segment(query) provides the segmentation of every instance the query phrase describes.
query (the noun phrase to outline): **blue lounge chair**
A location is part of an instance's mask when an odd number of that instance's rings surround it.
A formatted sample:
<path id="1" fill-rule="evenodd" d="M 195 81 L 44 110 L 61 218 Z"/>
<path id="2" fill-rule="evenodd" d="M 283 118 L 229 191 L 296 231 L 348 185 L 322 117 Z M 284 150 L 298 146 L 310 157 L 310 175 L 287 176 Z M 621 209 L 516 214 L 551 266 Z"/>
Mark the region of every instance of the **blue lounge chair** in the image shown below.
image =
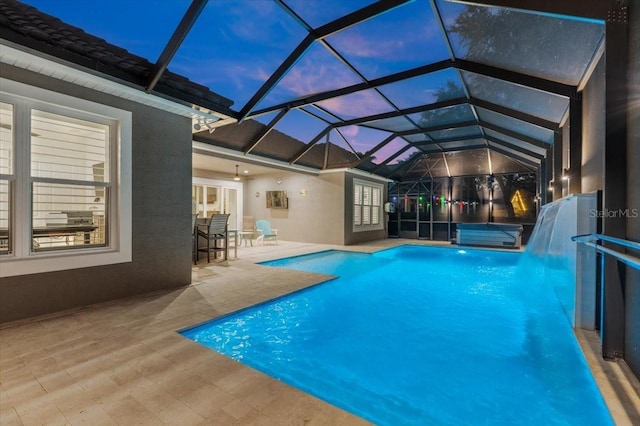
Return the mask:
<path id="1" fill-rule="evenodd" d="M 264 245 L 264 241 L 268 240 L 273 241 L 277 244 L 277 229 L 271 227 L 270 221 L 265 220 L 256 220 L 256 228 L 258 232 L 257 243 Z"/>

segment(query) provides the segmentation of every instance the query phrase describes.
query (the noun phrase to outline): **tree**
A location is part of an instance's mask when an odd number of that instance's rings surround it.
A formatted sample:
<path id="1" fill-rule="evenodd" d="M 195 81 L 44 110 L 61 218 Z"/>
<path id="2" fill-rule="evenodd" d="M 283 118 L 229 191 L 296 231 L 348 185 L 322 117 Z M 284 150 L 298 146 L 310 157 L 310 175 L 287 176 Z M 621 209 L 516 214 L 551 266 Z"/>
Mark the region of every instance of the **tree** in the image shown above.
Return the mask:
<path id="1" fill-rule="evenodd" d="M 603 36 L 604 27 L 600 24 L 571 19 L 485 7 L 466 6 L 448 30 L 454 35 L 453 42 L 456 55 L 469 60 L 514 70 L 570 84 L 577 84 Z"/>
<path id="2" fill-rule="evenodd" d="M 445 123 L 455 123 L 468 120 L 473 118 L 469 106 L 452 106 L 454 107 L 439 108 L 434 110 L 430 110 L 422 112 L 418 125 L 422 128 L 424 128 Z M 435 102 L 439 102 L 464 97 L 465 95 L 463 88 L 456 82 L 448 80 L 435 92 Z"/>
<path id="3" fill-rule="evenodd" d="M 533 198 L 536 193 L 536 177 L 534 173 L 524 173 L 526 174 L 515 173 L 495 176 L 494 180 L 501 193 L 503 202 L 505 207 L 506 217 L 507 221 L 517 220 L 521 222 L 530 221 L 535 221 L 536 212 L 533 203 Z M 521 191 L 519 195 L 525 207 L 526 214 L 517 216 L 512 201 L 513 197 L 517 191 Z M 494 190 L 494 201 L 499 201 L 499 194 Z"/>

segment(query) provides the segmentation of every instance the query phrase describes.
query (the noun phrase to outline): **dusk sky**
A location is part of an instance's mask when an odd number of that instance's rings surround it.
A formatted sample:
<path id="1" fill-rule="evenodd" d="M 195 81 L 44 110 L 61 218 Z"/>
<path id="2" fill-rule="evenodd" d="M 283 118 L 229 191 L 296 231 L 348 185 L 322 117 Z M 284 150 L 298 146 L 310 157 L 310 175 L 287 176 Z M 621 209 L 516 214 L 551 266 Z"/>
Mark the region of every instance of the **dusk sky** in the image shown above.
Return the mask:
<path id="1" fill-rule="evenodd" d="M 304 28 L 272 0 L 217 0 L 209 2 L 169 65 L 169 70 L 189 78 L 234 101 L 233 109 L 240 110 L 251 97 L 308 33 Z M 428 0 L 416 0 L 326 38 L 326 42 L 348 61 L 367 79 L 371 79 L 449 58 L 442 34 L 439 30 Z M 26 0 L 25 2 L 142 57 L 154 63 L 189 5 L 189 0 L 98 1 L 74 0 Z M 345 87 L 363 82 L 362 78 L 320 43 L 315 41 L 267 96 L 256 106 L 257 110 L 289 101 L 298 97 Z M 381 92 L 401 108 L 434 102 L 433 93 L 449 79 L 461 84 L 456 71 L 446 70 L 439 73 L 381 87 Z M 317 104 L 343 120 L 395 110 L 377 91 L 368 90 L 321 102 Z M 345 0 L 320 1 L 295 0 L 287 3 L 311 26 L 318 27 L 375 1 Z M 277 129 L 307 142 L 328 124 L 299 112 L 290 114 L 280 122 Z M 343 131 L 356 151 L 366 152 L 390 134 L 352 125 Z M 258 119 L 264 123 L 273 117 L 269 115 Z"/>
<path id="2" fill-rule="evenodd" d="M 435 2 L 447 31 L 443 33 L 429 0 L 414 0 L 348 28 L 313 43 L 287 72 L 252 110 L 257 111 L 317 93 L 343 88 L 388 75 L 452 58 L 447 45 L 448 36 L 456 56 L 467 57 L 469 45 L 449 31 L 458 16 L 468 6 L 439 0 Z M 232 110 L 240 111 L 262 85 L 308 34 L 307 28 L 272 0 L 210 0 L 168 66 L 169 70 L 186 77 L 233 101 Z M 294 109 L 275 128 L 307 143 L 331 122 L 353 119 L 433 103 L 439 90 L 442 101 L 442 89 L 455 87 L 461 94 L 465 83 L 474 96 L 475 85 L 482 84 L 485 91 L 503 93 L 504 98 L 490 100 L 502 105 L 531 104 L 539 107 L 524 111 L 551 120 L 557 120 L 567 108 L 567 100 L 500 81 L 449 68 L 441 71 L 322 101 L 304 109 L 326 118 L 324 122 Z M 152 62 L 156 61 L 191 2 L 187 0 L 23 0 L 24 2 Z M 375 2 L 370 0 L 284 0 L 310 28 L 316 28 Z M 330 135 L 331 142 L 365 153 L 395 131 L 414 127 L 410 120 L 393 121 L 380 122 L 388 131 L 372 130 L 363 126 L 350 126 Z M 406 142 L 394 141 L 375 156 L 377 162 Z M 278 112 L 274 112 L 255 118 L 266 125 Z M 420 119 L 419 113 L 408 117 L 416 124 Z M 597 39 L 599 31 L 593 31 L 593 40 Z M 504 58 L 508 68 L 512 59 Z M 593 23 L 579 23 L 575 25 L 597 25 Z M 558 19 L 544 17 L 552 23 Z"/>

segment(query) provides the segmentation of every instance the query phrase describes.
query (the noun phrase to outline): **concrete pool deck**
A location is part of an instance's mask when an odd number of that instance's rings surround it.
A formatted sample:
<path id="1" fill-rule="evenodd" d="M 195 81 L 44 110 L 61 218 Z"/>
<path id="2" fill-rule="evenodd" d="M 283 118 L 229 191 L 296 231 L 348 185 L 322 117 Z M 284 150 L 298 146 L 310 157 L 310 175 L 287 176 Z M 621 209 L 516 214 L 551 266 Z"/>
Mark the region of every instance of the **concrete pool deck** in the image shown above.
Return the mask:
<path id="1" fill-rule="evenodd" d="M 259 266 L 256 262 L 331 249 L 371 252 L 402 244 L 431 244 L 414 240 L 388 239 L 356 246 L 332 246 L 281 241 L 276 245 L 238 247 L 238 258 L 208 264 L 203 259 L 192 269 L 192 284 L 185 287 L 92 306 L 45 317 L 4 325 L 0 329 L 0 425 L 61 424 L 228 425 L 364 425 L 368 422 L 182 337 L 176 331 L 328 279 L 330 276 Z M 598 355 L 598 339 L 595 333 L 578 330 L 576 334 L 617 425 L 640 424 L 640 398 L 632 382 L 625 377 L 624 365 L 603 361 Z"/>

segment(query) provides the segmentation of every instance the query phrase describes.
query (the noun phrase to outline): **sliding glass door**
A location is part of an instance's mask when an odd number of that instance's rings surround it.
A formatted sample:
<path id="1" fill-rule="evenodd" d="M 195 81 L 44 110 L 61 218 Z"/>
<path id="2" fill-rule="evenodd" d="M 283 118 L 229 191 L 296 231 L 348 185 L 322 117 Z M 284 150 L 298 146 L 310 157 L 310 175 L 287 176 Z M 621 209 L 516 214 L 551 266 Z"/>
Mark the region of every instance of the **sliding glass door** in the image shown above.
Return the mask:
<path id="1" fill-rule="evenodd" d="M 242 183 L 206 179 L 202 178 L 193 178 L 192 193 L 192 213 L 198 213 L 198 218 L 208 218 L 215 214 L 221 213 L 230 214 L 228 223 L 230 229 L 237 229 L 240 225 L 239 220 L 242 216 Z"/>

